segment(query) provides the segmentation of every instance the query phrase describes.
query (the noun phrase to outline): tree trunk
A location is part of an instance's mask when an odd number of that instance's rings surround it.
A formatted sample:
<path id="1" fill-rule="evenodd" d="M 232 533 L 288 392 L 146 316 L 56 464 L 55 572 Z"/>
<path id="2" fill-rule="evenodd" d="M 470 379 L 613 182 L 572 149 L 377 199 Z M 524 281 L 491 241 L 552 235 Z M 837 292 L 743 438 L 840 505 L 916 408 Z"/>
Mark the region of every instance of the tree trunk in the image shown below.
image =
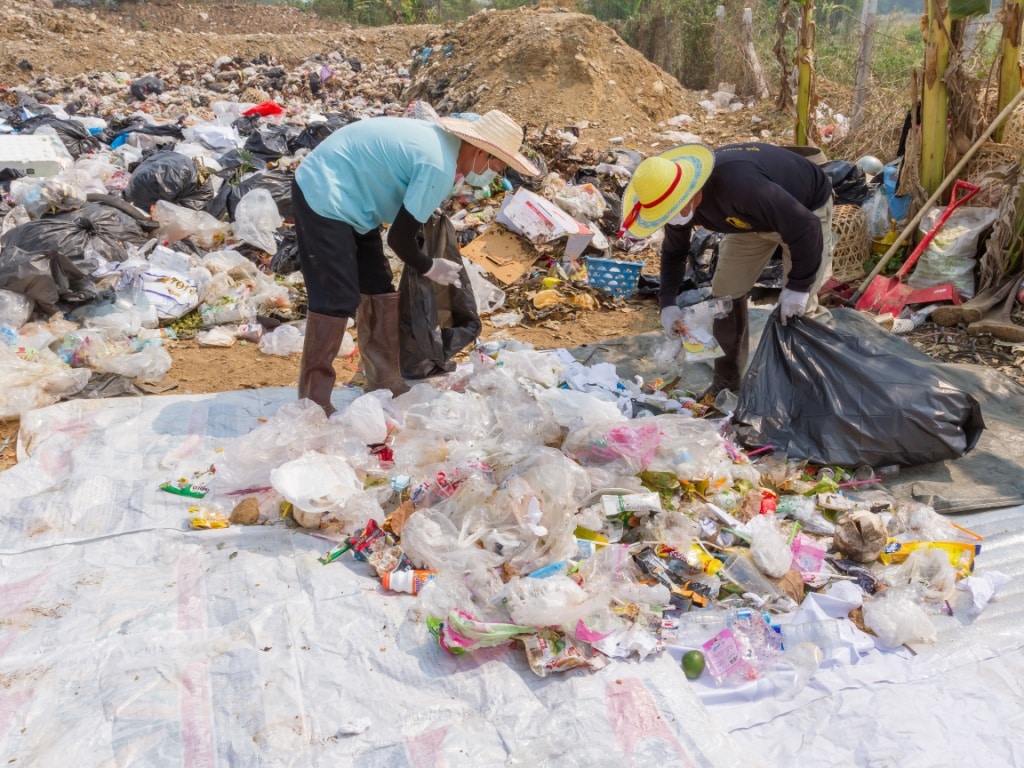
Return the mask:
<path id="1" fill-rule="evenodd" d="M 758 100 L 768 99 L 770 92 L 753 42 L 752 27 L 752 8 L 744 8 L 742 28 L 743 32 L 744 61 L 751 94 Z"/>
<path id="2" fill-rule="evenodd" d="M 855 83 L 851 113 L 850 129 L 855 132 L 863 122 L 864 116 L 866 95 L 870 79 L 870 66 L 876 22 L 877 0 L 865 0 L 861 18 L 861 42 L 855 69 Z"/>

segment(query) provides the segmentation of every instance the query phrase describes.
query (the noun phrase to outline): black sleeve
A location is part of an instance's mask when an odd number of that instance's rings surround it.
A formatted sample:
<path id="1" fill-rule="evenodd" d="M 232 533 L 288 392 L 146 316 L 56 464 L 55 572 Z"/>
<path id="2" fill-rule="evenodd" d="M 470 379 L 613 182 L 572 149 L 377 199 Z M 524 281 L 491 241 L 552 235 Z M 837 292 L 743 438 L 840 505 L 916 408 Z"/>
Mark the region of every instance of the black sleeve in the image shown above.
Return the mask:
<path id="1" fill-rule="evenodd" d="M 685 276 L 693 227 L 691 223 L 684 226 L 666 225 L 664 229 L 664 238 L 661 250 L 660 265 L 660 282 L 658 296 L 659 310 L 674 304 L 684 280 Z"/>
<path id="2" fill-rule="evenodd" d="M 423 223 L 415 219 L 403 205 L 388 229 L 387 243 L 403 262 L 417 270 L 421 274 L 425 274 L 431 267 L 433 262 L 432 258 L 420 250 L 416 237 Z"/>

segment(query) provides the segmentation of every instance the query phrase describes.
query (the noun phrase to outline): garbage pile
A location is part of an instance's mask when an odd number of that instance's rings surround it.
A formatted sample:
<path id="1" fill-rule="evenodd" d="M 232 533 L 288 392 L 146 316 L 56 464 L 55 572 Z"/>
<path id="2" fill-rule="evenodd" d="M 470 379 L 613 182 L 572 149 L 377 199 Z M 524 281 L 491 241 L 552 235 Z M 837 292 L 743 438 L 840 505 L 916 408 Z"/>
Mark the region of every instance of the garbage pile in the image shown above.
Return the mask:
<path id="1" fill-rule="evenodd" d="M 585 366 L 562 350 L 539 351 L 507 341 L 490 350 L 479 349 L 453 373 L 393 398 L 386 390 L 363 394 L 329 419 L 308 401 L 287 404 L 252 432 L 227 442 L 207 467 L 185 457 L 162 487 L 184 498 L 194 528 L 242 524 L 299 525 L 334 543 L 319 560 L 328 568 L 339 558 L 355 557 L 368 579 L 380 579 L 381 589 L 418 595 L 413 617 L 425 623 L 439 647 L 457 656 L 514 642 L 540 677 L 579 667 L 598 669 L 614 660 L 641 659 L 666 650 L 684 656 L 692 678 L 704 668 L 717 685 L 730 686 L 771 674 L 780 666 L 801 669 L 805 679 L 834 653 L 934 642 L 933 615 L 978 611 L 1001 583 L 999 574 L 973 575 L 982 539 L 921 503 L 896 501 L 884 488 L 898 468 L 814 466 L 766 451 L 744 452 L 734 440 L 729 419 L 699 418 L 697 403 L 675 392 L 677 399 L 617 376 L 609 363 Z"/>
<path id="2" fill-rule="evenodd" d="M 0 108 L 0 215 L 0 324 L 5 342 L 0 351 L 7 363 L 0 401 L 0 417 L 7 418 L 65 397 L 139 391 L 158 386 L 171 366 L 162 340 L 197 336 L 201 344 L 226 346 L 239 339 L 260 343 L 262 352 L 285 355 L 301 350 L 305 299 L 290 219 L 290 178 L 303 156 L 336 129 L 352 121 L 380 115 L 415 114 L 415 106 L 396 101 L 410 75 L 404 68 L 366 64 L 337 50 L 287 71 L 263 56 L 251 61 L 222 57 L 205 73 L 181 67 L 132 79 L 125 73 L 95 73 L 72 79 L 38 78 L 33 87 L 5 90 Z M 454 194 L 448 211 L 463 243 L 495 224 L 502 201 L 513 190 L 536 197 L 576 227 L 575 252 L 607 253 L 618 210 L 609 211 L 627 177 L 619 166 L 593 170 L 613 192 L 601 194 L 593 184 L 569 184 L 555 171 L 538 180 L 517 179 L 482 190 L 464 186 Z M 611 300 L 605 292 L 588 289 L 584 262 L 576 258 L 566 275 L 554 242 L 568 233 L 523 221 L 524 271 L 557 275 L 537 305 L 545 314 L 595 309 Z M 471 269 L 478 307 L 495 313 L 506 297 L 481 268 Z M 571 213 L 600 220 L 600 228 L 576 222 Z M 525 306 L 529 298 L 516 293 L 515 303 Z M 355 346 L 349 337 L 342 352 L 350 354 Z M 561 139 L 548 136 L 546 146 L 555 147 Z"/>

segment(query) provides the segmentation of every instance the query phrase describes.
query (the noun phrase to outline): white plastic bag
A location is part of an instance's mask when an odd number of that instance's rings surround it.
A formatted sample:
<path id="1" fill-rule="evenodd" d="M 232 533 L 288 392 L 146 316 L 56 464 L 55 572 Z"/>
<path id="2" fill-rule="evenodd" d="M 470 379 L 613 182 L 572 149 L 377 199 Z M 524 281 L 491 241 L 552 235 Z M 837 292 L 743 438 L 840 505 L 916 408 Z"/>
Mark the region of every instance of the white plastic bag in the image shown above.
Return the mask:
<path id="1" fill-rule="evenodd" d="M 262 188 L 256 188 L 245 194 L 239 202 L 235 212 L 234 233 L 236 237 L 269 254 L 274 254 L 277 250 L 274 233 L 284 223 L 276 204 L 269 190 Z"/>
<path id="2" fill-rule="evenodd" d="M 259 351 L 265 354 L 287 357 L 292 354 L 303 351 L 304 334 L 294 325 L 281 325 L 273 331 L 262 336 L 258 343 Z"/>
<path id="3" fill-rule="evenodd" d="M 203 248 L 211 248 L 225 239 L 230 231 L 230 227 L 206 212 L 188 209 L 160 199 L 154 206 L 151 218 L 159 224 L 158 234 L 162 242 L 168 243 L 190 238 Z"/>
<path id="4" fill-rule="evenodd" d="M 908 285 L 914 288 L 923 288 L 952 283 L 963 299 L 969 299 L 975 295 L 975 280 L 974 276 L 980 237 L 995 220 L 998 211 L 994 208 L 964 207 L 955 210 L 925 250 L 907 280 Z M 920 227 L 922 233 L 931 231 L 944 209 L 936 205 L 923 217 Z"/>
<path id="5" fill-rule="evenodd" d="M 89 381 L 92 372 L 84 368 L 73 369 L 64 364 L 55 354 L 46 349 L 41 349 L 31 361 L 21 358 L 13 347 L 0 343 L 0 418 L 4 419 L 18 416 L 32 409 L 46 406 L 55 403 L 62 397 L 73 395 L 82 390 Z"/>
<path id="6" fill-rule="evenodd" d="M 12 330 L 16 330 L 26 323 L 31 315 L 33 302 L 22 294 L 6 290 L 0 288 L 0 326 L 6 326 Z"/>
<path id="7" fill-rule="evenodd" d="M 505 292 L 488 280 L 482 267 L 467 259 L 463 258 L 463 263 L 469 276 L 472 289 L 478 312 L 481 315 L 493 313 L 504 305 L 506 296 Z"/>

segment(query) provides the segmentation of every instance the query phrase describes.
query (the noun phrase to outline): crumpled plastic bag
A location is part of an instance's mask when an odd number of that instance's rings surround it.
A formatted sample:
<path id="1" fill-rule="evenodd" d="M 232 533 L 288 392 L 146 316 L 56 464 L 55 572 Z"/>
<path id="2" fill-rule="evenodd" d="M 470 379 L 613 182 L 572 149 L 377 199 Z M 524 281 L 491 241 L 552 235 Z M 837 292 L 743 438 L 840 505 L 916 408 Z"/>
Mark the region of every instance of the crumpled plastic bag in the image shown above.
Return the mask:
<path id="1" fill-rule="evenodd" d="M 250 244 L 268 254 L 275 254 L 277 249 L 274 233 L 283 223 L 283 219 L 278 211 L 278 208 L 270 191 L 264 188 L 255 188 L 246 194 L 239 202 L 235 211 L 234 233 L 237 238 Z"/>
<path id="2" fill-rule="evenodd" d="M 304 340 L 304 335 L 300 329 L 292 325 L 282 325 L 270 332 L 263 335 L 258 342 L 259 351 L 265 354 L 287 357 L 293 354 L 302 352 Z"/>
<path id="3" fill-rule="evenodd" d="M 862 608 L 865 625 L 875 633 L 877 645 L 884 649 L 896 649 L 905 644 L 914 642 L 933 643 L 937 641 L 937 632 L 931 620 L 918 602 L 914 599 L 912 591 L 892 588 L 874 597 L 865 597 Z"/>
<path id="4" fill-rule="evenodd" d="M 87 385 L 92 372 L 85 368 L 70 368 L 49 350 L 39 350 L 32 361 L 21 358 L 13 348 L 0 342 L 0 419 L 18 417 L 30 410 L 50 405 L 65 397 L 78 393 Z"/>
<path id="5" fill-rule="evenodd" d="M 356 494 L 362 492 L 363 484 L 344 458 L 336 455 L 327 455 L 314 451 L 309 451 L 300 457 L 287 462 L 269 472 L 271 485 L 286 500 L 298 508 L 308 512 L 323 512 L 340 507 Z"/>

